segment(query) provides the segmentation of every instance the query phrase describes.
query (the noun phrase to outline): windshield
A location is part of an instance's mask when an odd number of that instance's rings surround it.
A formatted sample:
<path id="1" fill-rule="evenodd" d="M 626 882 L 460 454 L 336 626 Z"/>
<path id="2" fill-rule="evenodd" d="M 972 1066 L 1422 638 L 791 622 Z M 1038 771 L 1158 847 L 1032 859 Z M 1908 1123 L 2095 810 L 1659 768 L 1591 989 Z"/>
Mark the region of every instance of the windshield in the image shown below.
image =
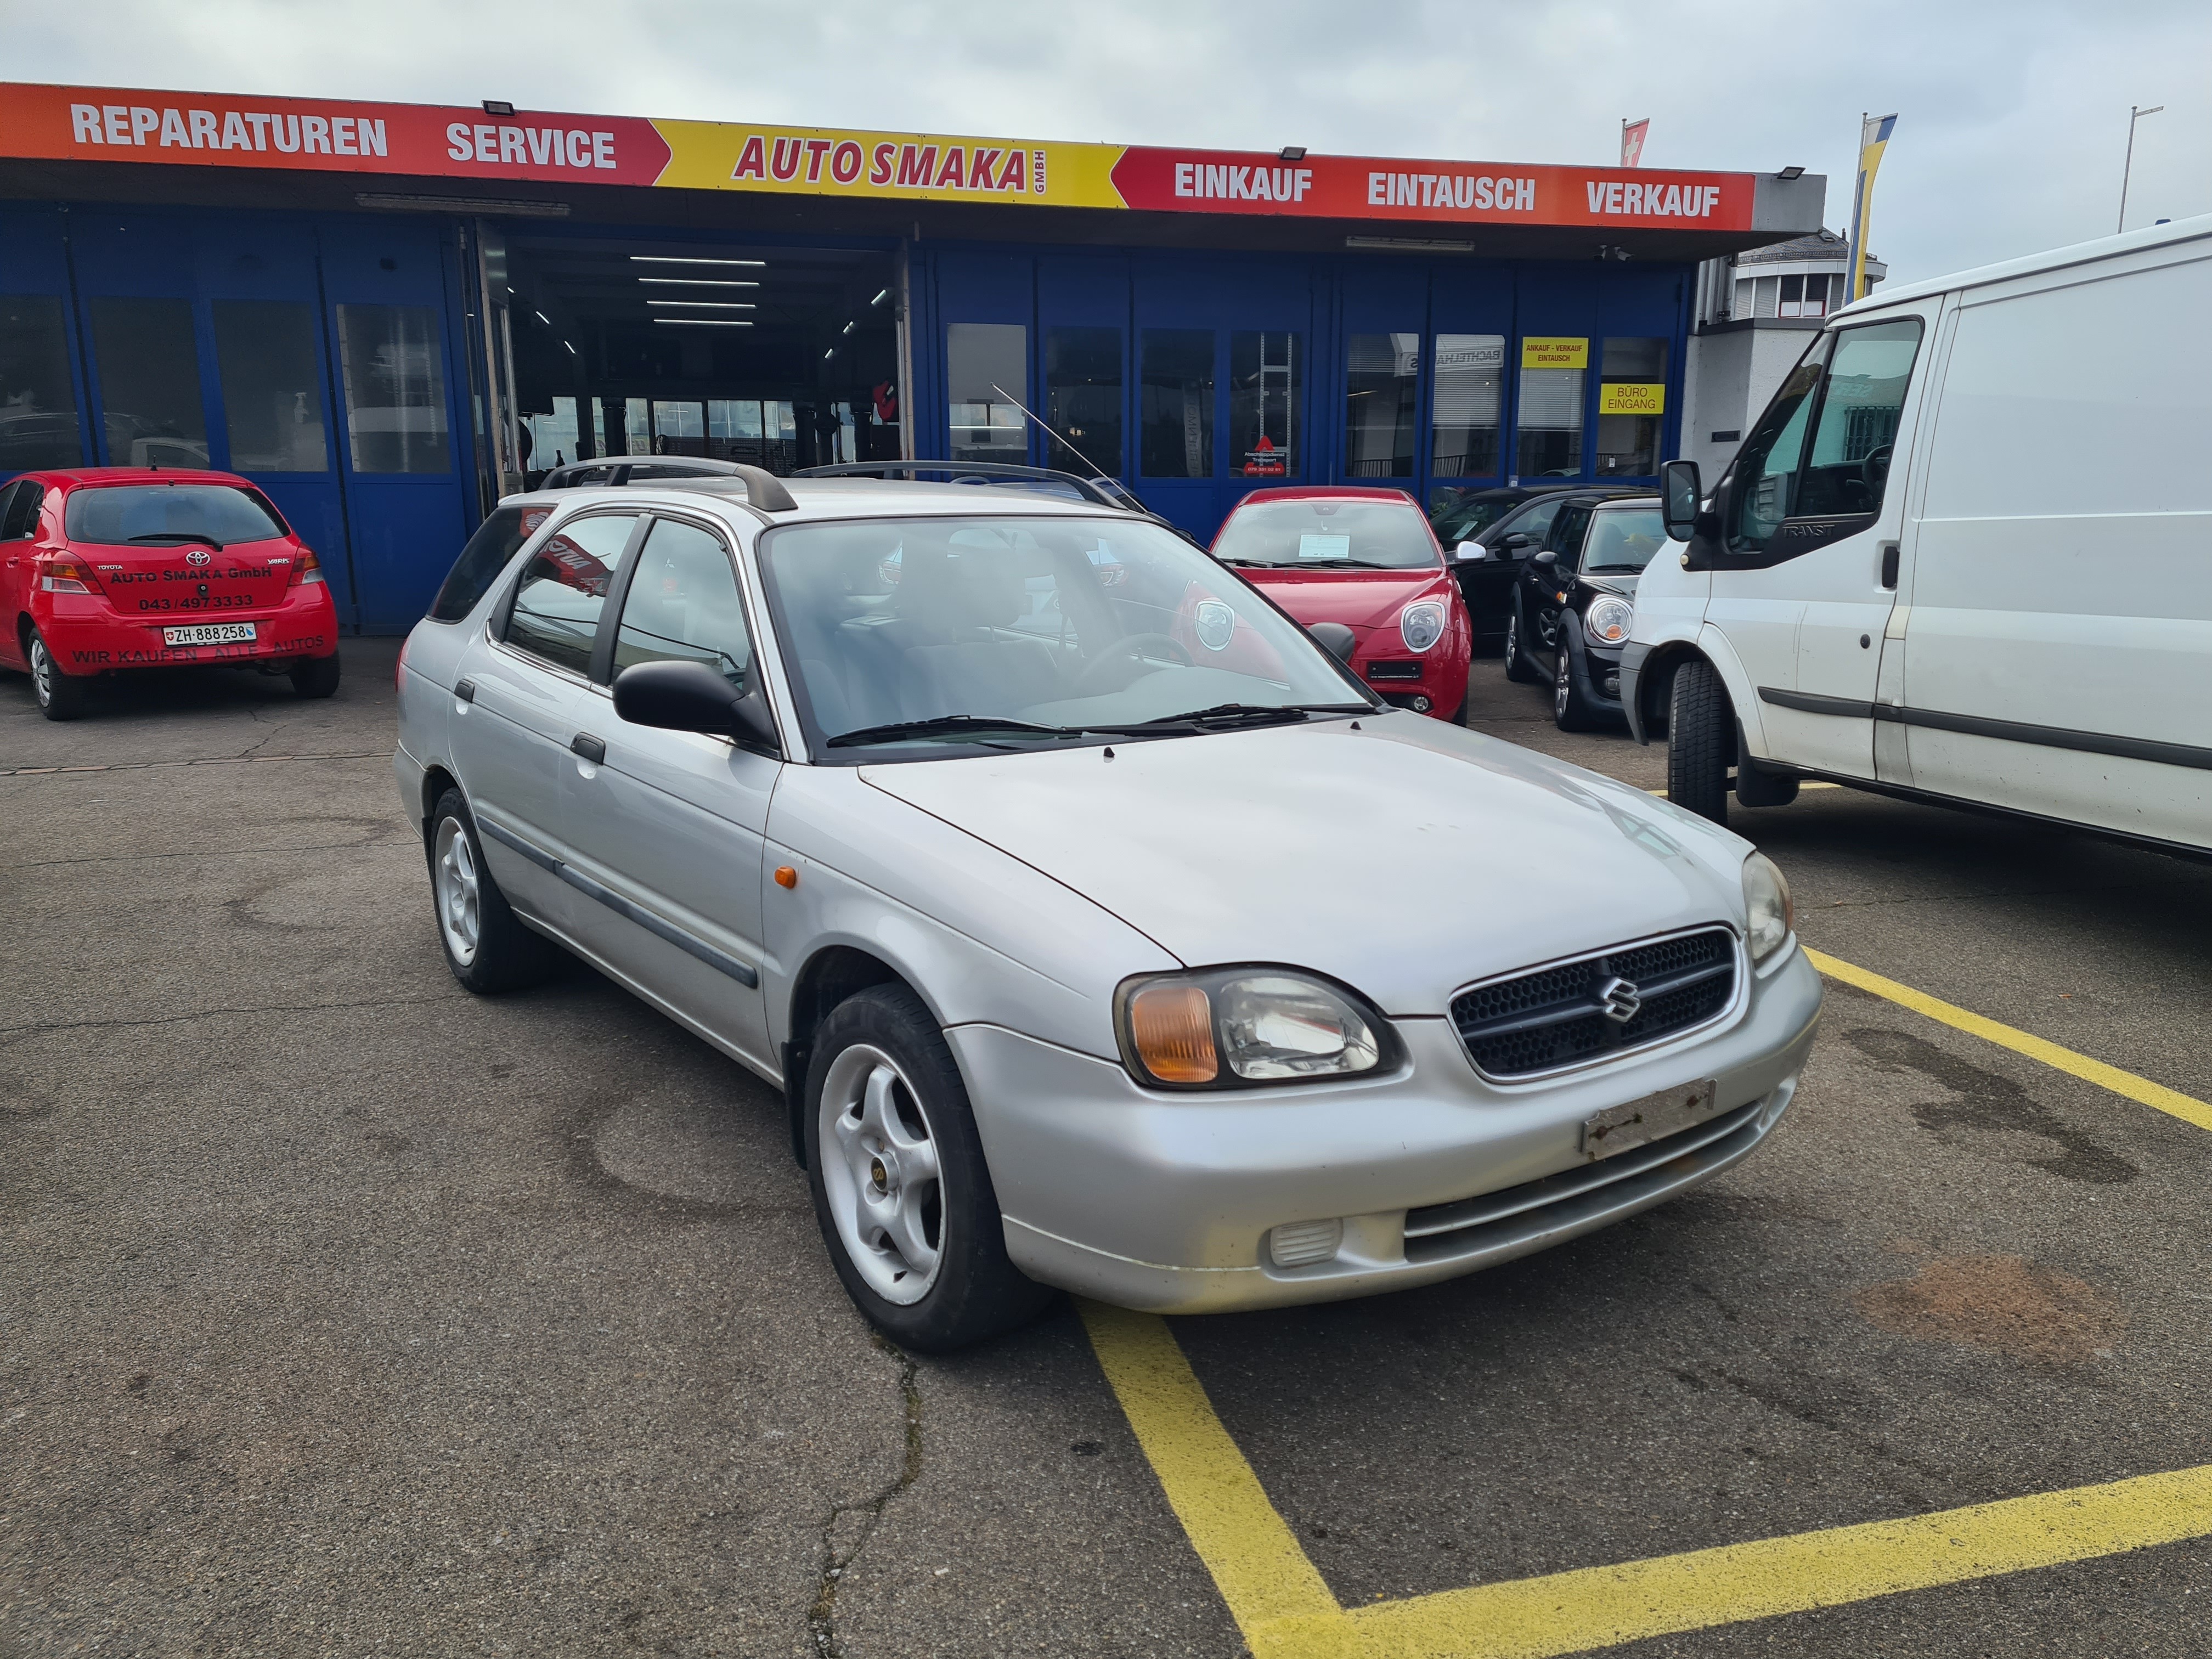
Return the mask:
<path id="1" fill-rule="evenodd" d="M 1271 567 L 1354 568 L 1409 569 L 1439 566 L 1439 556 L 1425 520 L 1413 504 L 1358 499 L 1309 499 L 1248 503 L 1235 511 L 1214 544 L 1213 555 L 1225 563 Z"/>
<path id="2" fill-rule="evenodd" d="M 1661 508 L 1656 506 L 1600 510 L 1595 516 L 1583 568 L 1587 572 L 1607 571 L 1624 572 L 1642 571 L 1667 540 Z"/>
<path id="3" fill-rule="evenodd" d="M 825 760 L 879 760 L 901 745 L 940 755 L 951 746 L 1011 747 L 1111 739 L 1101 728 L 1125 728 L 1201 711 L 1235 710 L 1228 718 L 1296 719 L 1300 707 L 1370 708 L 1361 692 L 1306 634 L 1204 554 L 1164 528 L 1146 520 L 978 516 L 851 521 L 779 527 L 765 533 L 761 548 L 787 671 L 799 692 L 812 746 Z M 871 733 L 916 722 L 945 722 L 956 729 Z M 1149 735 L 1179 735 L 1198 727 L 1187 724 Z"/>
<path id="4" fill-rule="evenodd" d="M 273 509 L 259 495 L 234 486 L 179 483 L 96 487 L 73 490 L 68 499 L 64 527 L 70 540 L 99 544 L 157 544 L 185 541 L 209 542 L 219 546 L 283 538 L 287 532 Z"/>

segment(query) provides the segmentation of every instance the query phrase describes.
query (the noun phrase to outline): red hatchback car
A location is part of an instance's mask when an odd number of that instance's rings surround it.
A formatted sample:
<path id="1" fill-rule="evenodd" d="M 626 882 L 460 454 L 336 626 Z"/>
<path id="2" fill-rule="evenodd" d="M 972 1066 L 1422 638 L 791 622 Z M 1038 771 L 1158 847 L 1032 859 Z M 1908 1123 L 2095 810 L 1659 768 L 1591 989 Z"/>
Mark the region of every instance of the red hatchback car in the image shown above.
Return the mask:
<path id="1" fill-rule="evenodd" d="M 1218 532 L 1211 553 L 1260 588 L 1304 627 L 1334 622 L 1349 626 L 1356 642 L 1349 663 L 1354 672 L 1393 704 L 1455 722 L 1462 716 L 1468 694 L 1473 629 L 1459 589 L 1425 516 L 1408 496 L 1395 489 L 1344 487 L 1288 488 L 1258 489 L 1244 497 Z"/>
<path id="2" fill-rule="evenodd" d="M 336 608 L 316 555 L 298 539 L 268 499 L 247 480 L 228 473 L 118 467 L 28 473 L 0 486 L 1 665 L 29 672 L 41 710 L 52 720 L 79 716 L 98 676 L 159 666 L 227 662 L 289 676 L 301 697 L 329 697 L 339 684 Z"/>

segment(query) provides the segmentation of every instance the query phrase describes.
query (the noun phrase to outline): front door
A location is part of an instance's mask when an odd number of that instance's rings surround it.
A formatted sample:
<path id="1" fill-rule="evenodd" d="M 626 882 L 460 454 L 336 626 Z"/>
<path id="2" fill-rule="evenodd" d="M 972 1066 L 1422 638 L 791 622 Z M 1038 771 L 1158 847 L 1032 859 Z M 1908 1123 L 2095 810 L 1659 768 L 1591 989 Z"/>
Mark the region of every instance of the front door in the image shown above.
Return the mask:
<path id="1" fill-rule="evenodd" d="M 579 702 L 580 742 L 561 767 L 564 830 L 574 868 L 602 890 L 578 918 L 586 945 L 684 1021 L 772 1075 L 775 1069 L 762 990 L 762 894 L 767 810 L 781 763 L 719 737 L 632 726 L 616 716 L 608 684 L 628 666 L 666 659 L 706 663 L 742 690 L 754 672 L 751 637 L 730 550 L 718 532 L 701 524 L 664 516 L 654 520 L 633 566 L 617 621 L 595 684 Z"/>
<path id="2" fill-rule="evenodd" d="M 1914 411 L 1914 366 L 1933 321 L 1933 310 L 1836 331 L 1820 337 L 1786 381 L 1735 465 L 1723 552 L 1713 558 L 1709 618 L 1726 638 L 1747 679 L 1755 706 L 1737 711 L 1754 752 L 1809 769 L 1869 779 L 1876 776 L 1874 711 L 1887 627 L 1895 602 L 1904 468 Z"/>

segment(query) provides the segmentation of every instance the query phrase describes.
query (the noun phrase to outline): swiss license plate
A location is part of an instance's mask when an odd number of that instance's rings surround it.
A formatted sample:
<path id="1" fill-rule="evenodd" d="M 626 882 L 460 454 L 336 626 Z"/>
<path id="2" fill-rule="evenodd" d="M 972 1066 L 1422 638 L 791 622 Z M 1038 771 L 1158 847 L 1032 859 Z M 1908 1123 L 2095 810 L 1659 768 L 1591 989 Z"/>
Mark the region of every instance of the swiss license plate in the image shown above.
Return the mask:
<path id="1" fill-rule="evenodd" d="M 171 647 L 192 646 L 254 641 L 257 637 L 257 625 L 250 622 L 192 624 L 165 627 L 163 630 L 165 645 Z"/>
<path id="2" fill-rule="evenodd" d="M 1677 1133 L 1716 1115 L 1717 1081 L 1706 1079 L 1683 1085 L 1595 1113 L 1583 1120 L 1581 1146 L 1585 1158 L 1595 1161 Z"/>

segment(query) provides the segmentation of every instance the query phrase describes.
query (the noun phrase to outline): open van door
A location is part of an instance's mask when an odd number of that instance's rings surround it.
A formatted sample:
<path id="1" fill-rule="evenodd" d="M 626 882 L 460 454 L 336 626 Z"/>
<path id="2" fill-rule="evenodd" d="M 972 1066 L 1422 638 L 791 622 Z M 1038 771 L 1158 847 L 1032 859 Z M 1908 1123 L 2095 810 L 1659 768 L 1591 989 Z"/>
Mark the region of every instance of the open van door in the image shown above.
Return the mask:
<path id="1" fill-rule="evenodd" d="M 1738 456 L 1719 502 L 1719 534 L 1693 541 L 1689 558 L 1712 573 L 1707 620 L 1725 639 L 1749 683 L 1756 709 L 1740 708 L 1748 745 L 1762 757 L 1814 771 L 1870 780 L 1876 776 L 1875 711 L 1885 639 L 1896 599 L 1905 465 L 1920 403 L 1919 366 L 1935 337 L 1940 300 L 1825 332 L 1789 378 Z"/>

